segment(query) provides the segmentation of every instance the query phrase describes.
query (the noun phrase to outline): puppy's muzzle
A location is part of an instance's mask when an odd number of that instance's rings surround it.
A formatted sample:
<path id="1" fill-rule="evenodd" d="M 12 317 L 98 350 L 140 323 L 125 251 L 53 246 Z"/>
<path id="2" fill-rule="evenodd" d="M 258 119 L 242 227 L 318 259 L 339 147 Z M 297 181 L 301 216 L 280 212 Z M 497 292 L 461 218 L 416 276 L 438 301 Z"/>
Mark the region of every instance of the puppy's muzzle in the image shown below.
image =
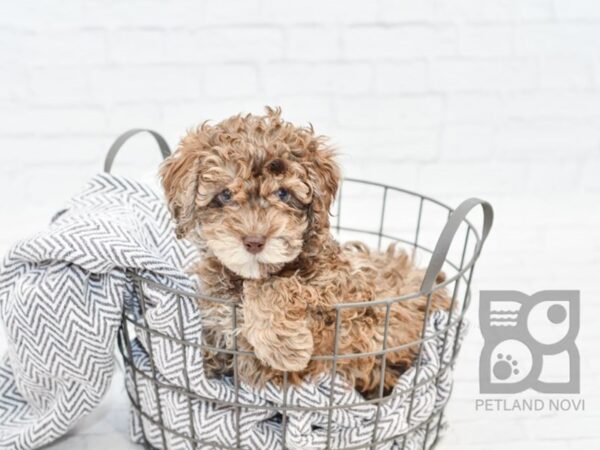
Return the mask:
<path id="1" fill-rule="evenodd" d="M 266 241 L 266 236 L 251 235 L 253 236 L 247 236 L 242 239 L 243 243 L 247 251 L 252 254 L 257 254 L 261 252 L 264 248 Z"/>

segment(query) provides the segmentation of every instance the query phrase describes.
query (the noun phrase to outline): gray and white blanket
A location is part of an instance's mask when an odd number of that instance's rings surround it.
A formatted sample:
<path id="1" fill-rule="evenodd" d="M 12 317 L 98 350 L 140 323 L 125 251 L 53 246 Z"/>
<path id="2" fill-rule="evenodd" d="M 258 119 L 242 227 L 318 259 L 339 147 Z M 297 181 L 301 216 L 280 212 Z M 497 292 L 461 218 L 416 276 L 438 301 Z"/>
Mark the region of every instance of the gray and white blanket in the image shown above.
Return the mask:
<path id="1" fill-rule="evenodd" d="M 97 406 L 110 385 L 113 372 L 113 351 L 124 310 L 131 316 L 139 318 L 139 297 L 128 274 L 132 271 L 154 282 L 191 293 L 197 286 L 183 271 L 198 256 L 190 245 L 175 239 L 174 229 L 162 198 L 149 187 L 114 175 L 100 174 L 92 179 L 82 193 L 71 200 L 46 229 L 12 246 L 0 267 L 0 311 L 9 350 L 0 363 L 0 449 L 35 449 L 60 437 Z M 149 306 L 144 317 L 149 327 L 162 333 L 149 335 L 139 330 L 132 338 L 131 357 L 143 374 L 127 371 L 125 381 L 129 394 L 147 415 L 131 410 L 131 438 L 157 448 L 182 449 L 194 448 L 185 436 L 195 436 L 198 448 L 235 447 L 239 428 L 242 448 L 276 449 L 283 445 L 281 417 L 277 410 L 285 395 L 276 385 L 258 389 L 241 384 L 239 401 L 252 407 L 240 408 L 217 406 L 210 398 L 234 402 L 237 397 L 232 379 L 211 380 L 204 376 L 200 351 L 187 347 L 184 351 L 177 338 L 200 343 L 201 323 L 198 308 L 192 299 L 181 298 L 147 286 L 145 292 Z M 436 436 L 418 425 L 441 409 L 450 395 L 451 370 L 439 370 L 450 361 L 455 330 L 451 328 L 446 340 L 440 330 L 447 325 L 447 315 L 437 311 L 429 320 L 421 368 L 407 370 L 395 387 L 396 396 L 378 407 L 368 404 L 334 409 L 330 419 L 326 412 L 288 411 L 285 445 L 293 449 L 318 449 L 327 447 L 327 423 L 331 419 L 330 448 L 367 447 L 373 436 L 386 442 L 377 448 L 422 448 L 425 434 L 429 445 Z M 314 383 L 291 388 L 285 393 L 288 404 L 300 407 L 321 407 L 329 405 L 332 388 L 334 405 L 354 404 L 364 400 L 341 380 L 325 376 Z M 162 384 L 183 389 L 157 388 L 152 382 L 153 370 Z M 418 386 L 412 407 L 410 391 L 417 375 Z M 172 431 L 162 431 L 156 424 L 160 411 L 165 426 Z M 406 442 L 393 436 L 409 430 Z M 187 387 L 196 395 L 190 399 L 182 391 Z M 154 366 L 149 358 L 150 341 Z"/>

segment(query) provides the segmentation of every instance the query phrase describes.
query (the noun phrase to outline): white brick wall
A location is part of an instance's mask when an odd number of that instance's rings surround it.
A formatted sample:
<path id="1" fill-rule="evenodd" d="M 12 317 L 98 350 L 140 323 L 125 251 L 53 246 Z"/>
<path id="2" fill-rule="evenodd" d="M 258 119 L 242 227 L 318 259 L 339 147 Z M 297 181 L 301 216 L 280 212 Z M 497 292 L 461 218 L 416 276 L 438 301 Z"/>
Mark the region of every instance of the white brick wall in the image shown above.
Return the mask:
<path id="1" fill-rule="evenodd" d="M 453 426 L 441 449 L 516 448 L 596 449 L 600 433 L 594 425 L 600 418 L 600 354 L 594 342 L 599 336 L 593 315 L 599 313 L 597 277 L 600 266 L 600 3 L 596 0 L 352 0 L 284 2 L 277 0 L 134 0 L 44 1 L 3 2 L 0 10 L 0 249 L 3 253 L 12 242 L 43 226 L 51 215 L 92 174 L 100 169 L 107 146 L 120 131 L 139 125 L 160 130 L 174 146 L 186 128 L 206 119 L 217 119 L 242 111 L 260 112 L 263 105 L 282 105 L 286 117 L 300 123 L 310 122 L 338 145 L 346 174 L 373 179 L 428 193 L 454 204 L 466 196 L 477 195 L 494 202 L 498 220 L 477 272 L 477 287 L 534 290 L 556 287 L 581 288 L 585 315 L 580 340 L 584 369 L 583 395 L 588 399 L 586 414 L 539 418 L 530 415 L 524 423 L 516 417 L 474 414 L 473 404 L 480 337 L 475 330 L 466 344 L 464 364 L 459 365 L 457 393 L 448 413 Z M 138 138 L 117 161 L 120 172 L 136 176 L 154 171 L 159 157 L 148 138 Z M 80 435 L 55 448 L 81 447 Z M 97 432 L 89 423 L 79 433 Z"/>

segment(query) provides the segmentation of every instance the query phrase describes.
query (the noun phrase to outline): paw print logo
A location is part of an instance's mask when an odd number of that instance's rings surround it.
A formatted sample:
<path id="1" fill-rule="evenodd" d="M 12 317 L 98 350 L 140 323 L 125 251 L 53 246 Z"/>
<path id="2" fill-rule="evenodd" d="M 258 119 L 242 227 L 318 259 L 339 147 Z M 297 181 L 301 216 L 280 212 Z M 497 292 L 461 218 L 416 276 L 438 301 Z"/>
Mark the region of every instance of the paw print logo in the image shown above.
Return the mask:
<path id="1" fill-rule="evenodd" d="M 511 376 L 519 374 L 518 361 L 509 354 L 505 356 L 501 353 L 497 353 L 497 360 L 493 367 L 493 372 L 495 377 L 500 380 L 508 380 Z"/>
<path id="2" fill-rule="evenodd" d="M 579 291 L 542 291 L 530 296 L 517 291 L 481 291 L 479 316 L 481 329 L 485 342 L 480 357 L 480 393 L 518 393 L 530 388 L 542 393 L 579 393 L 580 384 L 579 369 L 580 360 L 575 340 L 579 330 Z M 559 379 L 564 381 L 557 381 L 556 373 L 548 373 L 546 366 L 564 368 L 566 373 L 560 375 Z M 567 361 L 567 364 L 552 364 L 553 360 Z"/>
<path id="3" fill-rule="evenodd" d="M 489 365 L 490 365 L 490 382 L 496 385 L 516 384 L 523 380 L 532 369 L 533 363 L 533 357 L 529 349 L 523 342 L 513 339 L 509 339 L 498 342 L 491 350 Z"/>

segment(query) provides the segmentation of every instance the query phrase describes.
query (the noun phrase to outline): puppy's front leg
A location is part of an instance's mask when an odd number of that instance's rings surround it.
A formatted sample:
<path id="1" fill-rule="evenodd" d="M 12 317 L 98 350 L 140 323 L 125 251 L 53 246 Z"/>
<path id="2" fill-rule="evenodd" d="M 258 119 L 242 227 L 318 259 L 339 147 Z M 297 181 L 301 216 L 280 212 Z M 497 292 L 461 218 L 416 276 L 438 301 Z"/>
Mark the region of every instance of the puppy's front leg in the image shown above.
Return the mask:
<path id="1" fill-rule="evenodd" d="M 261 361 L 275 369 L 283 371 L 300 371 L 306 367 L 313 352 L 313 337 L 308 327 L 306 315 L 308 302 L 315 294 L 315 290 L 309 286 L 302 286 L 296 278 L 273 277 L 267 280 L 248 280 L 244 282 L 244 295 L 243 299 L 244 321 L 242 332 L 249 343 L 253 346 L 255 354 Z"/>

